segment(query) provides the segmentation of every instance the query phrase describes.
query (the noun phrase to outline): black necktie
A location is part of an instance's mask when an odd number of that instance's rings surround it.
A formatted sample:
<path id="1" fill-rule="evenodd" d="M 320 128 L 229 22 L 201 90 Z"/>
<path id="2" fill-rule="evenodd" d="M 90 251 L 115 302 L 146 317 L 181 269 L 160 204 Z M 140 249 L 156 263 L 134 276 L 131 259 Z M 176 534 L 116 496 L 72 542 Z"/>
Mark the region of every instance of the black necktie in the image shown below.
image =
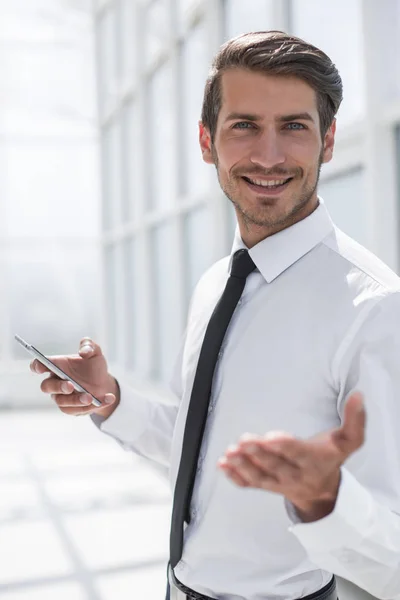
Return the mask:
<path id="1" fill-rule="evenodd" d="M 170 538 L 170 564 L 173 569 L 181 559 L 183 547 L 183 528 L 185 519 L 189 523 L 188 515 L 195 477 L 198 457 L 205 426 L 214 372 L 219 352 L 226 332 L 235 309 L 244 289 L 247 276 L 256 268 L 247 250 L 239 250 L 234 254 L 232 264 L 231 273 L 223 293 L 214 310 L 207 327 L 200 353 L 192 390 L 185 427 L 181 458 L 174 494 Z"/>

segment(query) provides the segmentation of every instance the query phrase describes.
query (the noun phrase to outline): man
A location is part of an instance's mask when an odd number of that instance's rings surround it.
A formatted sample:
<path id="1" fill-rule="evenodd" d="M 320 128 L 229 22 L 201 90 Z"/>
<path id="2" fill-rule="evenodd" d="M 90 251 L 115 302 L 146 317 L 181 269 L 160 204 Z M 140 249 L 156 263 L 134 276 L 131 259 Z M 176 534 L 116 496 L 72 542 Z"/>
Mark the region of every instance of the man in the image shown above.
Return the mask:
<path id="1" fill-rule="evenodd" d="M 221 187 L 235 207 L 238 225 L 231 255 L 213 265 L 198 283 L 190 307 L 186 335 L 173 380 L 176 402 L 169 406 L 156 398 L 145 398 L 108 374 L 105 358 L 93 340 L 82 339 L 79 357 L 59 357 L 55 360 L 105 403 L 103 408 L 94 409 L 89 398 L 73 392 L 71 385 L 51 376 L 42 383 L 43 392 L 51 393 L 61 410 L 68 414 L 92 414 L 99 427 L 129 449 L 169 467 L 174 491 L 169 576 L 175 598 L 250 600 L 336 599 L 335 580 L 340 600 L 370 598 L 400 600 L 400 369 L 400 279 L 387 266 L 335 227 L 316 191 L 321 165 L 332 158 L 338 109 L 342 98 L 342 83 L 336 68 L 322 51 L 283 32 L 259 32 L 241 36 L 225 44 L 217 54 L 206 85 L 199 135 L 203 159 L 216 167 Z M 31 368 L 42 374 L 46 370 L 34 360 Z"/>

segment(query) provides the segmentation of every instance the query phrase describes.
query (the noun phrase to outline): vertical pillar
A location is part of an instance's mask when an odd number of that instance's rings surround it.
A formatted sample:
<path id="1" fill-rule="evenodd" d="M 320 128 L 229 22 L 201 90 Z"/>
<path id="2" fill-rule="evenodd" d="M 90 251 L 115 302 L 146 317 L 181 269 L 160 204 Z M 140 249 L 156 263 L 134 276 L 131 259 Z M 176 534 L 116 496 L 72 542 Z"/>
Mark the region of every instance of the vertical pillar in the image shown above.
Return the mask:
<path id="1" fill-rule="evenodd" d="M 393 74 L 396 61 L 396 3 L 391 0 L 383 0 L 379 3 L 373 0 L 363 0 L 362 9 L 364 44 L 363 52 L 365 57 L 366 80 L 365 154 L 366 201 L 368 212 L 368 228 L 370 232 L 372 250 L 393 269 L 399 269 L 399 258 L 398 221 L 399 217 L 397 191 L 396 168 L 395 134 L 392 122 L 385 119 L 384 110 L 390 101 Z"/>

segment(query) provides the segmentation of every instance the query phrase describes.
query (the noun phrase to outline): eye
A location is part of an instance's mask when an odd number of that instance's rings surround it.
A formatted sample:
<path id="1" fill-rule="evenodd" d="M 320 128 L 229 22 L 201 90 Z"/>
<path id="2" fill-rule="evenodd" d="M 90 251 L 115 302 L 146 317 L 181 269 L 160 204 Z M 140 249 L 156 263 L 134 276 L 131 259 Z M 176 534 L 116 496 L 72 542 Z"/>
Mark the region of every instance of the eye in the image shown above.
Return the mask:
<path id="1" fill-rule="evenodd" d="M 254 126 L 252 123 L 244 121 L 240 122 L 238 122 L 234 124 L 232 128 L 235 129 L 243 130 L 251 128 L 255 127 Z"/>
<path id="2" fill-rule="evenodd" d="M 302 130 L 307 128 L 303 125 L 303 124 L 295 122 L 293 123 L 286 124 L 288 129 L 296 131 L 297 130 Z"/>

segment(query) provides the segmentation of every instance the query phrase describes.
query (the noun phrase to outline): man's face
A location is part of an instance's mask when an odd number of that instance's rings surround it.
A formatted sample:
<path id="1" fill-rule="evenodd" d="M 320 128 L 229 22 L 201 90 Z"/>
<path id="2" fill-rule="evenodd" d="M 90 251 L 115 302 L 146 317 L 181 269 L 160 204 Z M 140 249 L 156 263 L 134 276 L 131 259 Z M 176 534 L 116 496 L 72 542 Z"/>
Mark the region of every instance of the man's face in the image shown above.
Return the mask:
<path id="1" fill-rule="evenodd" d="M 204 161 L 215 164 L 221 188 L 235 206 L 239 222 L 249 230 L 256 230 L 267 235 L 288 226 L 310 214 L 317 204 L 316 190 L 321 164 L 331 160 L 334 140 L 335 124 L 328 130 L 323 141 L 320 133 L 316 94 L 312 88 L 298 78 L 266 75 L 242 69 L 232 69 L 222 75 L 222 103 L 213 145 L 208 131 L 200 123 L 200 140 Z"/>

